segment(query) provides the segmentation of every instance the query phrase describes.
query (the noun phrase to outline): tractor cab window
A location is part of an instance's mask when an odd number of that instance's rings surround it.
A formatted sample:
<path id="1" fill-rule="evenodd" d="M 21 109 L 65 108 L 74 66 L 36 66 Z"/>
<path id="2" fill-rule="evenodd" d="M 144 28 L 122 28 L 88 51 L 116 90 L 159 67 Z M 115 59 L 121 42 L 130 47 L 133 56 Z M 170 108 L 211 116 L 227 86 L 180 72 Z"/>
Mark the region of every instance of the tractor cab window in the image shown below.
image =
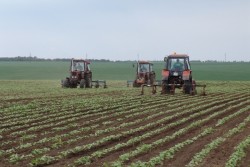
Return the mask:
<path id="1" fill-rule="evenodd" d="M 169 69 L 173 70 L 174 71 L 183 71 L 185 67 L 184 66 L 185 62 L 183 58 L 175 58 L 173 59 L 169 59 L 168 63 L 168 67 L 171 67 Z"/>
<path id="2" fill-rule="evenodd" d="M 186 57 L 185 62 L 185 69 L 190 70 L 191 69 L 188 59 Z"/>
<path id="3" fill-rule="evenodd" d="M 149 68 L 150 71 L 148 72 L 152 72 L 153 70 L 153 64 L 150 64 L 150 70 Z"/>
<path id="4" fill-rule="evenodd" d="M 84 62 L 76 62 L 74 68 L 75 70 L 80 71 L 84 71 Z"/>
<path id="5" fill-rule="evenodd" d="M 87 70 L 90 71 L 90 64 L 87 64 Z"/>
<path id="6" fill-rule="evenodd" d="M 149 72 L 149 64 L 140 64 L 139 67 L 138 71 L 139 70 L 138 72 Z"/>

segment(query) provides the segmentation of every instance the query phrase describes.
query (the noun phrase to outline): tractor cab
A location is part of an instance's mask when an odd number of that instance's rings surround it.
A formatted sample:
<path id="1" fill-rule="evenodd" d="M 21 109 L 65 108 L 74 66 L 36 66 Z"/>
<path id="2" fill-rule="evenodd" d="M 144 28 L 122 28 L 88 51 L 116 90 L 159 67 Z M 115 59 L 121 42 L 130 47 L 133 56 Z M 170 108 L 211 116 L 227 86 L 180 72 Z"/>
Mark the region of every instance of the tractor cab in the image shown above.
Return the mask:
<path id="1" fill-rule="evenodd" d="M 138 61 L 137 64 L 137 72 L 140 73 L 148 73 L 153 71 L 153 64 L 149 62 L 143 61 Z"/>
<path id="2" fill-rule="evenodd" d="M 190 70 L 190 67 L 189 58 L 185 56 L 181 57 L 171 56 L 167 57 L 166 58 L 166 69 L 169 69 L 171 71 L 183 72 L 185 70 Z"/>
<path id="3" fill-rule="evenodd" d="M 90 82 L 91 82 L 92 72 L 91 74 L 90 67 L 90 62 L 86 60 L 78 59 L 73 59 L 71 60 L 70 69 L 70 76 L 71 78 L 75 78 L 77 80 L 74 82 L 80 83 L 81 79 L 85 79 L 89 81 Z M 87 84 L 90 85 L 90 83 Z"/>
<path id="4" fill-rule="evenodd" d="M 85 60 L 79 59 L 73 59 L 71 60 L 70 71 L 72 72 L 76 72 L 76 71 L 80 72 L 85 71 L 90 71 L 90 62 Z"/>

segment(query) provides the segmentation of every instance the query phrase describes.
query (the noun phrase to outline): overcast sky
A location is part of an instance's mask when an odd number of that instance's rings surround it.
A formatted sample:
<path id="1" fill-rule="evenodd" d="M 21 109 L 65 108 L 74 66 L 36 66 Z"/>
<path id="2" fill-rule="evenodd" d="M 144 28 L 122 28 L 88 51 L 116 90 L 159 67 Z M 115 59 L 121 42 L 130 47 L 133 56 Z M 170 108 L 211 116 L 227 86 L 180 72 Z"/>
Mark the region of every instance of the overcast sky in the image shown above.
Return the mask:
<path id="1" fill-rule="evenodd" d="M 192 60 L 224 60 L 226 55 L 226 60 L 243 60 L 250 61 L 250 0 L 0 0 L 0 57 L 6 57 L 27 56 L 31 55 L 41 58 L 85 58 L 87 53 L 87 58 L 92 59 L 129 60 L 136 60 L 139 54 L 139 59 L 148 60 L 163 60 L 163 57 L 174 52 L 181 53 L 187 53 Z"/>

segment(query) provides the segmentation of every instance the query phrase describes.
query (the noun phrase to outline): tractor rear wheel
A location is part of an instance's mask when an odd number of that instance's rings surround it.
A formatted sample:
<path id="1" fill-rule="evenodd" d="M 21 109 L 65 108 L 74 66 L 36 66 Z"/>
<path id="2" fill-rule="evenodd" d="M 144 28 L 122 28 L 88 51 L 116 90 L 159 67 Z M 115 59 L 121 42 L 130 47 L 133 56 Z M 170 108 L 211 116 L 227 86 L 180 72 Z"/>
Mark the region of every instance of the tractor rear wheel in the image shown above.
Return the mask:
<path id="1" fill-rule="evenodd" d="M 162 84 L 162 89 L 161 94 L 170 94 L 171 87 L 169 85 L 168 87 L 168 82 L 167 81 L 163 81 Z"/>
<path id="2" fill-rule="evenodd" d="M 190 81 L 188 80 L 186 81 L 184 81 L 184 93 L 187 94 L 191 94 L 192 90 L 192 85 Z"/>
<path id="3" fill-rule="evenodd" d="M 80 81 L 80 88 L 85 88 L 85 81 L 86 80 L 82 79 Z"/>
<path id="4" fill-rule="evenodd" d="M 196 87 L 196 83 L 195 80 L 192 80 L 191 91 L 190 95 L 191 94 L 192 95 L 196 95 L 197 93 Z"/>
<path id="5" fill-rule="evenodd" d="M 91 88 L 92 86 L 92 80 L 89 76 L 88 78 L 87 76 L 85 86 L 87 88 Z"/>
<path id="6" fill-rule="evenodd" d="M 150 76 L 150 85 L 153 85 L 154 84 L 156 79 L 155 78 L 155 73 L 151 73 Z"/>
<path id="7" fill-rule="evenodd" d="M 133 83 L 133 87 L 140 87 L 142 85 L 138 84 L 135 80 Z"/>

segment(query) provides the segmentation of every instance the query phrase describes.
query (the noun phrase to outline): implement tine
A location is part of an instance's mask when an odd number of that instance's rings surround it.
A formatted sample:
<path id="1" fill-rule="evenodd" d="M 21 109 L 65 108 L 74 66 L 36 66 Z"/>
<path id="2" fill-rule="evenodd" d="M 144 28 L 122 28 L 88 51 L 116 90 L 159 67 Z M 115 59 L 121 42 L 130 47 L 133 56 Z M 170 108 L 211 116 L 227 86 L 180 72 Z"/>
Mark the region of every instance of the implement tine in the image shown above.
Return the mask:
<path id="1" fill-rule="evenodd" d="M 141 94 L 139 95 L 144 95 L 144 88 L 145 84 L 142 84 L 141 87 Z"/>
<path id="2" fill-rule="evenodd" d="M 205 89 L 206 85 L 203 85 L 203 90 L 201 95 L 203 96 L 207 96 L 206 95 Z"/>
<path id="3" fill-rule="evenodd" d="M 141 87 L 141 94 L 139 95 L 144 95 L 144 89 L 145 85 L 147 87 L 152 87 L 152 94 L 156 94 L 156 88 L 157 86 L 161 86 L 162 85 L 152 84 L 154 85 L 146 84 L 142 84 Z"/>
<path id="4" fill-rule="evenodd" d="M 196 85 L 196 87 L 202 87 L 201 96 L 206 96 L 206 92 L 205 91 L 206 85 L 205 84 L 203 85 Z"/>

